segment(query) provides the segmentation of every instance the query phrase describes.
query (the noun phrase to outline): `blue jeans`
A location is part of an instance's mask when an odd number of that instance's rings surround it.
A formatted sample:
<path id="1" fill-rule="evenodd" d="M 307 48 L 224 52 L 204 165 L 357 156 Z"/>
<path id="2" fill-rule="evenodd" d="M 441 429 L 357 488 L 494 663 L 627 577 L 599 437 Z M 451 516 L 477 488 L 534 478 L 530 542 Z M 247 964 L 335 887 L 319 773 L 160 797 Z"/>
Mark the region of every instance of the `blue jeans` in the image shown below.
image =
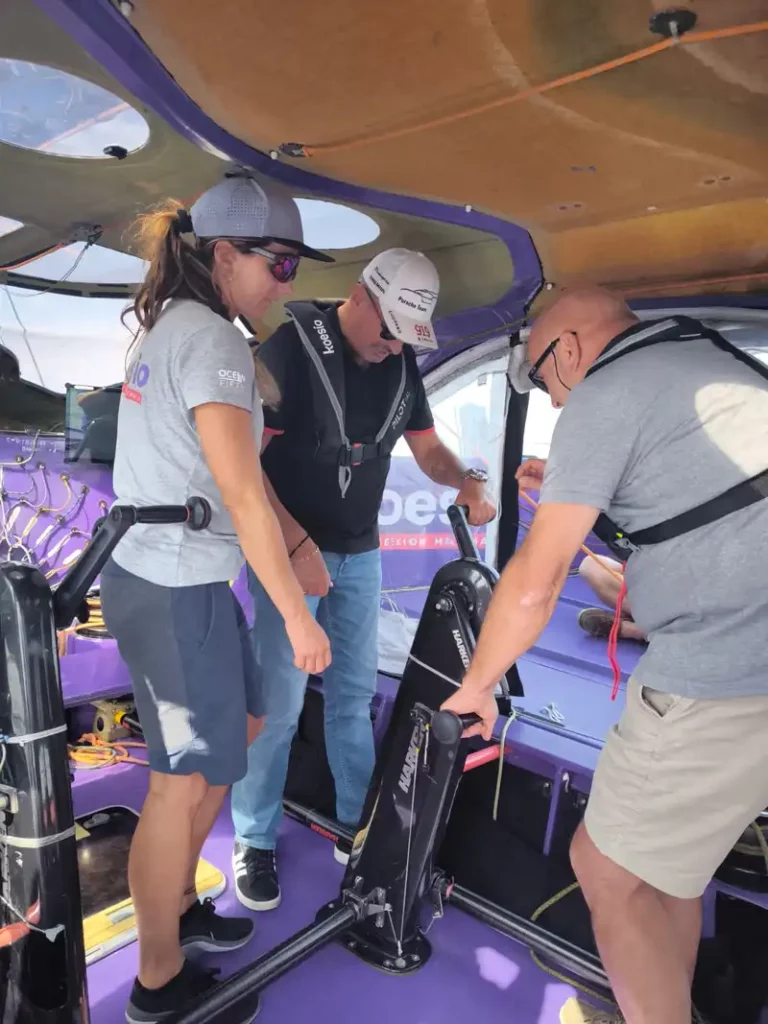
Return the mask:
<path id="1" fill-rule="evenodd" d="M 374 766 L 375 759 L 370 708 L 377 678 L 377 638 L 381 584 L 380 550 L 351 555 L 323 553 L 333 586 L 320 607 L 320 617 L 331 642 L 332 663 L 323 675 L 326 748 L 335 783 L 338 820 L 352 827 L 358 823 Z M 256 658 L 263 675 L 262 694 L 266 717 L 264 729 L 248 750 L 248 774 L 232 788 L 232 815 L 237 839 L 246 845 L 262 849 L 275 848 L 292 741 L 304 703 L 307 675 L 294 667 L 292 650 L 281 616 L 249 568 L 249 589 L 254 599 L 255 620 L 251 635 Z M 308 607 L 316 616 L 321 603 L 318 597 L 306 597 Z"/>

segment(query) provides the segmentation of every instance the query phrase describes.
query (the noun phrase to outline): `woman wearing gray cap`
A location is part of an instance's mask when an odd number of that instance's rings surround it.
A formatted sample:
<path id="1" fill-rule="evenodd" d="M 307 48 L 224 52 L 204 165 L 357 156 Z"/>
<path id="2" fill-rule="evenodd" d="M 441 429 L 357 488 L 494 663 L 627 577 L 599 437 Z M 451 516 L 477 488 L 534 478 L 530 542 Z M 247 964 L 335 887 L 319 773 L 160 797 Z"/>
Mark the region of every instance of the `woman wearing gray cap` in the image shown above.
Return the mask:
<path id="1" fill-rule="evenodd" d="M 297 665 L 305 672 L 321 672 L 330 662 L 329 640 L 308 610 L 263 484 L 259 458 L 263 419 L 261 401 L 276 402 L 275 383 L 254 364 L 246 338 L 232 321 L 238 316 L 256 321 L 272 303 L 288 296 L 301 258 L 330 259 L 304 245 L 300 216 L 294 200 L 270 183 L 238 170 L 202 195 L 188 213 L 173 202 L 139 220 L 139 241 L 150 268 L 132 306 L 139 323 L 120 402 L 114 475 L 116 502 L 135 505 L 184 504 L 192 494 L 206 497 L 214 511 L 209 529 L 195 533 L 179 525 L 133 526 L 102 573 L 101 592 L 105 620 L 130 671 L 151 765 L 149 791 L 130 851 L 129 878 L 138 929 L 139 969 L 125 1017 L 132 1024 L 159 1021 L 216 984 L 214 974 L 185 959 L 185 950 L 235 950 L 251 939 L 252 921 L 218 917 L 212 901 L 196 899 L 195 874 L 201 849 L 218 814 L 228 786 L 245 775 L 248 740 L 256 735 L 262 710 L 260 687 L 243 613 L 229 586 L 246 559 L 284 618 Z M 252 1020 L 257 1006 L 241 1019 Z"/>

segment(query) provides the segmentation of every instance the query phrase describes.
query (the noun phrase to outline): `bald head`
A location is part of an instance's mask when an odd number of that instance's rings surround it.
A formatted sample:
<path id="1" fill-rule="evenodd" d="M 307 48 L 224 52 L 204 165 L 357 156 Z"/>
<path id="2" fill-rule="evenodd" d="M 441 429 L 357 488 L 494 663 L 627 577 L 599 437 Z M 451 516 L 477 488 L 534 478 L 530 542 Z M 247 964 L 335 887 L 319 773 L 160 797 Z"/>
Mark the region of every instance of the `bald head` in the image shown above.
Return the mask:
<path id="1" fill-rule="evenodd" d="M 552 305 L 535 323 L 530 336 L 529 349 L 533 362 L 553 339 L 569 331 L 584 337 L 585 347 L 592 349 L 599 345 L 594 352 L 594 359 L 611 338 L 636 323 L 637 319 L 623 300 L 605 289 L 593 288 L 569 292 Z"/>
<path id="2" fill-rule="evenodd" d="M 534 365 L 552 345 L 551 351 L 542 364 L 539 375 L 546 385 L 556 407 L 562 406 L 573 386 L 583 379 L 590 366 L 612 339 L 639 321 L 623 300 L 605 289 L 591 288 L 568 292 L 538 318 L 533 326 L 528 343 L 528 359 Z"/>

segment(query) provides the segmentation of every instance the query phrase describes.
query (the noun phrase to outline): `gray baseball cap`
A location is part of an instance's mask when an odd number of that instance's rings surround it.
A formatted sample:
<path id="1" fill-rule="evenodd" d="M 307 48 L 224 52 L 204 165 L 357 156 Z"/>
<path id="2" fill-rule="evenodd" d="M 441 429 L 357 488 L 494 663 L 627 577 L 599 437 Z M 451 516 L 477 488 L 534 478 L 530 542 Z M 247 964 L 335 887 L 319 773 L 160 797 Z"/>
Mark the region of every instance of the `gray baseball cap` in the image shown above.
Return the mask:
<path id="1" fill-rule="evenodd" d="M 230 172 L 217 184 L 200 196 L 191 208 L 190 214 L 195 234 L 200 238 L 225 238 L 270 239 L 294 246 L 302 257 L 329 263 L 335 262 L 334 258 L 304 244 L 302 223 L 298 207 L 290 195 L 280 186 L 263 177 L 257 177 L 247 169 L 238 169 Z"/>

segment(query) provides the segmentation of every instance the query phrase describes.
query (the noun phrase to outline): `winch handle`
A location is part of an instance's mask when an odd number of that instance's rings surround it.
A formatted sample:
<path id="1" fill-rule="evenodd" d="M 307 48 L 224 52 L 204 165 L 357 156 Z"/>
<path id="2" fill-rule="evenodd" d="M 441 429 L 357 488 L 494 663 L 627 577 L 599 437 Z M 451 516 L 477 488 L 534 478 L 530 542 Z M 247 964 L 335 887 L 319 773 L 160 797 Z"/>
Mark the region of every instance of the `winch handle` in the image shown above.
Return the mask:
<path id="1" fill-rule="evenodd" d="M 473 713 L 458 715 L 464 729 L 466 729 L 481 722 L 483 720 L 477 714 Z"/>
<path id="2" fill-rule="evenodd" d="M 447 516 L 453 530 L 461 557 L 466 559 L 479 560 L 479 554 L 470 531 L 467 519 L 469 512 L 468 506 L 452 504 L 447 508 Z"/>
<path id="3" fill-rule="evenodd" d="M 480 717 L 473 713 L 460 715 L 448 710 L 439 710 L 432 715 L 431 728 L 431 734 L 438 743 L 453 745 L 459 742 L 465 730 L 481 722 Z"/>
<path id="4" fill-rule="evenodd" d="M 54 616 L 57 629 L 66 629 L 80 615 L 87 593 L 119 542 L 130 527 L 136 524 L 166 524 L 183 523 L 190 529 L 196 531 L 203 530 L 210 524 L 212 513 L 210 505 L 206 499 L 196 496 L 190 498 L 185 505 L 171 506 L 140 506 L 116 505 L 100 520 L 91 540 L 80 556 L 72 565 L 53 595 Z"/>

